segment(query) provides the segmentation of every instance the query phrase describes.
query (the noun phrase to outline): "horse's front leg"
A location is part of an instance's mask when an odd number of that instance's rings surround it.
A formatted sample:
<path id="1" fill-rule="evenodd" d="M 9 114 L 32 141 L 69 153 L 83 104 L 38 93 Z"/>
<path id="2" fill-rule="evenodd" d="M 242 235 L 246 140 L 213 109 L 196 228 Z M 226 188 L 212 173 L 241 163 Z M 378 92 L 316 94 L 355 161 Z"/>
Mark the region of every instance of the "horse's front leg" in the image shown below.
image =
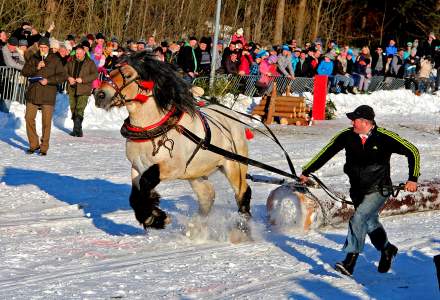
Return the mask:
<path id="1" fill-rule="evenodd" d="M 130 204 L 134 211 L 136 219 L 142 224 L 144 228 L 150 227 L 160 229 L 164 228 L 166 224 L 170 223 L 170 219 L 167 217 L 166 213 L 158 208 L 160 199 L 160 195 L 153 189 L 160 183 L 160 169 L 157 163 L 146 170 L 141 176 L 135 168 L 132 168 L 132 189 L 130 197 Z M 137 179 L 139 177 L 138 186 L 136 184 Z"/>

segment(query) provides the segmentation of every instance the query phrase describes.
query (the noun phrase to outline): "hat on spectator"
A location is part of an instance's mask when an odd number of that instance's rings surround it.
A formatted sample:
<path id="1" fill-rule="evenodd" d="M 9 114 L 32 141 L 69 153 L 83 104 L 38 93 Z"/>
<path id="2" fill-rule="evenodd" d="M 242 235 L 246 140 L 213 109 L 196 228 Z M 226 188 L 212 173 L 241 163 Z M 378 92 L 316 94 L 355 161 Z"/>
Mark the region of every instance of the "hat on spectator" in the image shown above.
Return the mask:
<path id="1" fill-rule="evenodd" d="M 12 38 L 11 36 L 8 40 L 8 44 L 12 45 L 13 46 L 18 46 L 18 42 L 19 42 L 17 38 L 12 36 Z"/>
<path id="2" fill-rule="evenodd" d="M 298 48 L 294 49 L 294 52 L 302 52 L 302 49 L 301 48 Z"/>
<path id="3" fill-rule="evenodd" d="M 104 35 L 101 33 L 97 33 L 95 37 L 97 39 L 105 39 Z"/>
<path id="4" fill-rule="evenodd" d="M 242 36 L 244 32 L 242 28 L 238 28 L 240 29 L 237 29 L 236 33 L 241 36 Z"/>
<path id="5" fill-rule="evenodd" d="M 283 45 L 282 48 L 283 51 L 289 51 L 290 53 L 290 49 L 287 45 Z"/>
<path id="6" fill-rule="evenodd" d="M 117 37 L 114 36 L 111 38 L 111 42 L 118 43 L 120 42 L 118 40 Z"/>
<path id="7" fill-rule="evenodd" d="M 375 117 L 375 114 L 373 108 L 367 105 L 362 105 L 358 107 L 352 112 L 346 113 L 347 117 L 351 120 L 359 119 L 360 118 L 368 120 L 373 121 Z"/>
<path id="8" fill-rule="evenodd" d="M 69 41 L 74 41 L 75 39 L 74 35 L 70 34 L 68 35 L 67 36 L 66 40 Z"/>
<path id="9" fill-rule="evenodd" d="M 28 46 L 28 41 L 24 39 L 18 41 L 18 46 Z"/>
<path id="10" fill-rule="evenodd" d="M 408 46 L 412 46 L 413 45 L 412 42 L 408 42 L 407 45 Z"/>
<path id="11" fill-rule="evenodd" d="M 39 46 L 44 45 L 49 47 L 50 45 L 50 43 L 49 38 L 45 37 L 42 37 L 38 42 Z"/>
<path id="12" fill-rule="evenodd" d="M 334 60 L 335 56 L 331 53 L 327 53 L 327 55 L 326 53 L 324 57 L 331 59 L 329 60 Z"/>
<path id="13" fill-rule="evenodd" d="M 83 47 L 85 47 L 90 48 L 90 44 L 87 40 L 83 40 L 85 41 L 82 41 L 80 45 Z"/>
<path id="14" fill-rule="evenodd" d="M 60 49 L 58 48 L 60 48 L 60 44 L 58 40 L 52 38 L 51 40 L 50 38 L 50 48 Z"/>
<path id="15" fill-rule="evenodd" d="M 348 55 L 354 56 L 353 55 L 353 50 L 352 49 L 348 49 L 347 54 Z"/>
<path id="16" fill-rule="evenodd" d="M 189 41 L 194 40 L 198 41 L 196 40 L 198 39 L 194 36 L 190 36 L 192 37 L 189 37 Z"/>
<path id="17" fill-rule="evenodd" d="M 143 39 L 141 39 L 137 41 L 137 44 L 141 44 L 146 45 L 146 41 Z"/>
<path id="18" fill-rule="evenodd" d="M 202 37 L 200 40 L 200 43 L 204 43 L 205 44 L 210 45 L 211 41 L 210 43 L 210 38 L 206 37 Z"/>
<path id="19" fill-rule="evenodd" d="M 161 47 L 169 47 L 169 43 L 166 41 L 162 41 L 161 43 Z"/>
<path id="20" fill-rule="evenodd" d="M 262 49 L 264 50 L 261 50 L 257 53 L 256 58 L 261 58 L 265 56 L 268 56 L 269 54 L 266 50 Z"/>

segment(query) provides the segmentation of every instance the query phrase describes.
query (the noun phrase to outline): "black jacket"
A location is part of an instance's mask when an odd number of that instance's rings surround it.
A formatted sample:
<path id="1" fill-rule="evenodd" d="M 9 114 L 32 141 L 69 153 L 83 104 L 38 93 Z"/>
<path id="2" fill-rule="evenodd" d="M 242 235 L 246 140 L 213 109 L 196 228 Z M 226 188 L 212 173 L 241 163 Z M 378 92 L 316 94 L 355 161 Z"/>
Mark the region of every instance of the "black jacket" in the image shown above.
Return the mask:
<path id="1" fill-rule="evenodd" d="M 379 127 L 374 127 L 364 146 L 359 135 L 353 132 L 353 127 L 341 130 L 308 164 L 304 166 L 302 174 L 307 176 L 312 172 L 316 171 L 341 150 L 345 148 L 346 156 L 346 162 L 344 166 L 344 172 L 348 175 L 350 182 L 350 196 L 355 205 L 360 203 L 365 195 L 376 191 L 380 188 L 390 187 L 392 185 L 390 175 L 390 160 L 391 154 L 395 153 L 403 155 L 407 157 L 409 169 L 408 180 L 416 182 L 420 174 L 420 158 L 418 149 L 412 144 L 393 132 Z"/>

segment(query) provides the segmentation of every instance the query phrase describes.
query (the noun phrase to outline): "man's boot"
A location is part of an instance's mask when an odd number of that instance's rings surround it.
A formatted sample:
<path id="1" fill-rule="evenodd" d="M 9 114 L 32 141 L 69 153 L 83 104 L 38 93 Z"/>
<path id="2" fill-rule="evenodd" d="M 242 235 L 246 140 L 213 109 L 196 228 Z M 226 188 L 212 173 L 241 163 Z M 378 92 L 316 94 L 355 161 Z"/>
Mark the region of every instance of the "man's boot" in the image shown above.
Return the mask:
<path id="1" fill-rule="evenodd" d="M 389 271 L 393 259 L 396 255 L 398 251 L 398 248 L 390 243 L 388 243 L 385 248 L 381 251 L 381 256 L 378 267 L 378 272 L 383 273 L 385 273 Z"/>
<path id="2" fill-rule="evenodd" d="M 78 129 L 77 125 L 78 125 L 77 121 L 76 121 L 78 117 L 75 115 L 72 116 L 73 124 L 74 124 L 72 132 L 71 131 L 70 135 L 75 137 L 76 136 L 78 135 Z"/>
<path id="3" fill-rule="evenodd" d="M 344 261 L 339 262 L 335 264 L 335 269 L 341 273 L 346 275 L 351 276 L 353 273 L 356 262 L 359 255 L 359 253 L 348 253 Z"/>
<path id="4" fill-rule="evenodd" d="M 79 137 L 83 137 L 83 132 L 82 127 L 83 117 L 79 116 L 77 118 L 77 135 L 75 136 Z"/>

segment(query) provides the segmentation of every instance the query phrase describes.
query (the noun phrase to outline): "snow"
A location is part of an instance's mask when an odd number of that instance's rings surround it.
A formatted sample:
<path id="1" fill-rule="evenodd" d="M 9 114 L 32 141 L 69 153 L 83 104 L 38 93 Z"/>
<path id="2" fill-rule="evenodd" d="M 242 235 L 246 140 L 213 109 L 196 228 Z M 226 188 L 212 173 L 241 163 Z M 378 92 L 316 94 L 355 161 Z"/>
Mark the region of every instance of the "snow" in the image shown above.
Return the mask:
<path id="1" fill-rule="evenodd" d="M 135 219 L 128 202 L 130 190 L 130 166 L 125 157 L 125 143 L 118 130 L 127 114 L 124 108 L 106 112 L 95 107 L 91 98 L 84 118 L 84 138 L 73 138 L 67 134 L 72 126 L 66 96 L 61 94 L 57 102 L 49 152 L 46 157 L 23 154 L 28 146 L 26 137 L 23 105 L 12 103 L 9 114 L 0 113 L 0 258 L 0 299 L 291 299 L 438 299 L 440 295 L 432 257 L 440 253 L 440 211 L 434 211 L 381 218 L 391 241 L 400 248 L 391 272 L 382 275 L 376 271 L 379 254 L 368 241 L 364 253 L 360 256 L 353 278 L 335 272 L 332 265 L 344 257 L 341 248 L 345 239 L 346 223 L 336 228 L 330 226 L 303 232 L 293 224 L 290 232 L 278 231 L 267 222 L 266 201 L 270 191 L 278 186 L 265 183 L 250 183 L 253 191 L 252 206 L 253 219 L 251 225 L 253 241 L 231 244 L 228 240 L 228 233 L 237 221 L 235 199 L 225 179 L 219 174 L 212 175 L 217 197 L 211 216 L 206 220 L 197 217 L 197 203 L 188 183 L 182 181 L 162 182 L 158 189 L 162 196 L 161 207 L 171 215 L 173 221 L 166 229 L 143 231 Z M 271 126 L 290 155 L 298 171 L 338 131 L 350 125 L 344 114 L 361 104 L 369 104 L 376 110 L 378 124 L 398 133 L 418 146 L 421 153 L 422 173 L 420 180 L 438 180 L 440 151 L 440 97 L 431 95 L 415 96 L 406 90 L 376 92 L 370 95 L 330 95 L 337 108 L 337 120 L 319 121 L 309 127 Z M 250 157 L 282 169 L 288 168 L 281 151 L 274 146 L 270 149 L 268 140 L 257 132 L 250 144 Z M 344 195 L 348 192 L 348 181 L 342 171 L 345 156 L 341 152 L 316 174 L 332 189 Z M 405 158 L 392 156 L 392 178 L 396 183 L 405 180 L 408 172 Z M 251 167 L 250 173 L 273 176 L 267 172 Z M 195 237 L 187 232 L 190 227 L 201 231 Z"/>

